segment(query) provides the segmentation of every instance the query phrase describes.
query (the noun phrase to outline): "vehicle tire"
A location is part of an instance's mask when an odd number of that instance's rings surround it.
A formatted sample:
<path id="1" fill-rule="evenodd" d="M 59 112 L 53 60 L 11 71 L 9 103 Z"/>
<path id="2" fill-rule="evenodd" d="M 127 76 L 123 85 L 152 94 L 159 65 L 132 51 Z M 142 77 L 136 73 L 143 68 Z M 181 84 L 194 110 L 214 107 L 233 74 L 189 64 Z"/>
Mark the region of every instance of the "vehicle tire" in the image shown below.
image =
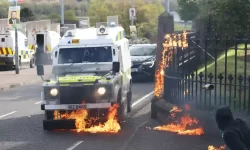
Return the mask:
<path id="1" fill-rule="evenodd" d="M 30 68 L 34 68 L 35 66 L 35 62 L 34 55 L 30 61 Z"/>
<path id="2" fill-rule="evenodd" d="M 52 120 L 54 117 L 53 111 L 45 111 L 45 120 Z M 52 126 L 51 126 L 47 123 L 43 122 L 43 129 L 47 131 L 52 131 L 53 130 Z"/>
<path id="3" fill-rule="evenodd" d="M 22 68 L 21 58 L 19 56 L 19 70 L 23 69 Z"/>
<path id="4" fill-rule="evenodd" d="M 132 86 L 130 83 L 129 92 L 127 94 L 127 113 L 131 112 L 132 110 Z"/>
<path id="5" fill-rule="evenodd" d="M 122 103 L 122 99 L 121 90 L 119 90 L 118 95 L 118 102 L 119 106 L 118 111 L 118 120 L 119 122 L 123 122 L 125 119 L 125 113 L 124 109 L 125 111 L 124 103 Z"/>

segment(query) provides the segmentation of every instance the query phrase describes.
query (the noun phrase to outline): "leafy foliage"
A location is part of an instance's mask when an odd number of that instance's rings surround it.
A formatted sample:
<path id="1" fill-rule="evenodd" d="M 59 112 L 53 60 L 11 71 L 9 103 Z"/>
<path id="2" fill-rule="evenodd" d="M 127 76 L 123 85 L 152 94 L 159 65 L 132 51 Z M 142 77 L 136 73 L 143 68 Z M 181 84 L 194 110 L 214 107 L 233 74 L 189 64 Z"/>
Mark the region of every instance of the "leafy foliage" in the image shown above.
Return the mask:
<path id="1" fill-rule="evenodd" d="M 107 17 L 107 16 L 111 16 L 118 15 L 119 19 L 119 23 L 125 28 L 126 33 L 129 33 L 130 20 L 129 19 L 129 9 L 131 6 L 130 1 L 124 0 L 115 0 L 117 1 L 109 0 L 91 0 L 89 5 L 89 9 L 88 10 L 87 15 L 91 17 L 90 20 L 93 26 L 94 26 L 96 22 L 105 22 Z M 163 5 L 159 2 L 149 3 L 147 3 L 143 0 L 135 0 L 136 16 L 137 17 L 136 22 L 137 30 L 139 34 L 139 36 L 144 37 L 146 34 L 148 38 L 150 38 L 156 35 L 157 31 L 157 27 L 158 17 L 164 10 L 164 9 Z"/>
<path id="2" fill-rule="evenodd" d="M 64 16 L 65 20 L 74 21 L 78 20 L 76 16 L 84 17 L 82 16 L 89 16 L 91 24 L 94 27 L 96 22 L 106 22 L 107 16 L 119 16 L 119 22 L 124 28 L 127 34 L 129 34 L 129 27 L 131 23 L 129 19 L 129 9 L 131 6 L 130 0 L 73 0 L 71 1 L 65 1 L 65 9 Z M 156 37 L 157 29 L 158 17 L 164 10 L 164 6 L 161 0 L 155 0 L 152 2 L 146 2 L 146 0 L 135 0 L 136 16 L 135 24 L 137 27 L 139 37 L 145 37 L 152 40 L 155 35 Z M 60 3 L 54 3 L 42 0 L 40 2 L 36 2 L 29 0 L 23 2 L 25 3 L 20 3 L 22 10 L 21 17 L 26 21 L 31 21 L 24 18 L 32 18 L 32 16 L 35 16 L 36 20 L 45 19 L 50 19 L 54 22 L 60 22 L 61 17 L 60 16 L 61 9 L 60 8 Z M 0 18 L 7 18 L 8 8 L 9 4 L 6 0 L 6 2 L 0 2 Z M 170 0 L 171 10 L 177 10 L 177 4 L 176 0 Z"/>
<path id="3" fill-rule="evenodd" d="M 218 32 L 224 34 L 235 36 L 235 35 L 242 36 L 248 34 L 249 34 L 250 30 L 249 22 L 250 18 L 250 4 L 248 0 L 223 0 L 217 1 L 208 0 L 204 1 L 200 1 L 199 4 L 199 13 L 201 17 L 206 19 L 207 21 L 208 26 L 209 26 L 216 32 Z"/>
<path id="4" fill-rule="evenodd" d="M 188 0 L 177 0 L 178 2 L 179 8 L 178 12 L 182 20 L 186 21 L 193 20 L 196 16 L 199 10 L 198 4 L 194 1 Z"/>
<path id="5" fill-rule="evenodd" d="M 64 12 L 64 19 L 66 20 L 70 20 L 74 21 L 77 20 L 75 13 L 73 10 L 68 10 Z"/>
<path id="6" fill-rule="evenodd" d="M 20 14 L 20 18 L 21 22 L 24 22 L 31 21 L 35 20 L 35 17 L 33 13 L 29 8 L 25 7 L 21 9 Z"/>
<path id="7" fill-rule="evenodd" d="M 0 2 L 0 18 L 7 18 L 8 14 L 8 5 L 9 7 L 8 1 L 4 1 Z"/>
<path id="8" fill-rule="evenodd" d="M 54 22 L 60 22 L 61 20 L 61 16 L 59 14 L 53 13 L 49 15 L 49 19 L 50 19 Z"/>

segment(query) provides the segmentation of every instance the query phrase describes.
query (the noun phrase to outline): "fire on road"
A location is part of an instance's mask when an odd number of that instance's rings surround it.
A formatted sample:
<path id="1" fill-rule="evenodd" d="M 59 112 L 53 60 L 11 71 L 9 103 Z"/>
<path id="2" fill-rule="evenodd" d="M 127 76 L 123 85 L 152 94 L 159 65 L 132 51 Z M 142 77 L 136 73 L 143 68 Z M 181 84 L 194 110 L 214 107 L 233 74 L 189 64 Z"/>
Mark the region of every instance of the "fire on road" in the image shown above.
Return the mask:
<path id="1" fill-rule="evenodd" d="M 190 110 L 190 106 L 189 105 L 185 105 L 185 112 L 184 116 L 183 116 L 179 118 L 175 118 L 176 117 L 176 113 L 180 112 L 184 111 L 183 110 L 175 106 L 170 112 L 172 117 L 174 117 L 175 119 L 175 123 L 167 124 L 169 125 L 164 125 L 152 128 L 155 130 L 166 131 L 175 132 L 180 135 L 200 135 L 204 134 L 204 133 L 203 129 L 197 124 L 199 123 L 198 119 L 190 117 L 190 113 L 185 113 Z M 199 126 L 197 127 L 192 128 L 193 126 L 197 126 L 197 125 Z"/>
<path id="2" fill-rule="evenodd" d="M 63 113 L 65 114 L 61 114 L 57 111 L 54 112 L 54 118 L 55 120 L 60 119 L 75 119 L 75 124 L 77 133 L 78 132 L 85 132 L 96 133 L 100 132 L 102 133 L 106 132 L 111 133 L 116 133 L 121 130 L 121 128 L 116 117 L 117 114 L 118 104 L 115 104 L 109 108 L 108 117 L 107 115 L 107 120 L 104 124 L 94 125 L 89 128 L 86 128 L 87 122 L 85 121 L 88 115 L 88 111 L 83 109 L 84 110 L 76 110 L 69 114 Z M 58 117 L 59 116 L 61 117 Z"/>

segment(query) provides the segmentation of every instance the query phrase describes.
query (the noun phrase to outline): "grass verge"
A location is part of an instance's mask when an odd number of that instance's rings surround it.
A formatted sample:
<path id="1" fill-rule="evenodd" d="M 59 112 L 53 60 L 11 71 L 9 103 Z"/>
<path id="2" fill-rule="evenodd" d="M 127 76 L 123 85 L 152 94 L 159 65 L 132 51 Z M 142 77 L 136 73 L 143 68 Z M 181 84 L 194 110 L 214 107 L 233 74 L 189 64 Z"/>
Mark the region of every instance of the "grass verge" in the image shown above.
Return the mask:
<path id="1" fill-rule="evenodd" d="M 192 27 L 191 24 L 187 24 L 186 27 L 184 24 L 180 23 L 174 22 L 174 31 L 180 31 L 187 30 L 191 30 Z"/>
<path id="2" fill-rule="evenodd" d="M 227 101 L 226 102 L 227 106 L 229 104 L 230 98 L 230 94 L 231 96 L 232 104 L 235 109 L 235 104 L 237 107 L 241 106 L 241 109 L 244 105 L 248 106 L 248 99 L 250 94 L 248 90 L 249 86 L 247 77 L 250 76 L 250 51 L 249 49 L 246 56 L 247 61 L 245 61 L 245 55 L 244 44 L 241 44 L 237 46 L 241 50 L 237 50 L 236 54 L 235 51 L 232 47 L 227 52 L 227 64 L 225 60 L 226 56 L 225 53 L 219 56 L 217 60 L 217 66 L 215 66 L 215 61 L 212 62 L 207 64 L 207 66 L 204 65 L 198 69 L 198 74 L 202 71 L 204 75 L 205 73 L 205 68 L 207 68 L 207 74 L 212 73 L 214 77 L 212 82 L 215 82 L 215 68 L 217 71 L 217 81 L 216 85 L 217 89 L 218 90 L 216 90 L 218 97 L 221 91 L 221 95 L 226 96 Z M 218 76 L 221 72 L 224 77 L 222 81 L 223 86 L 220 86 Z M 231 89 L 230 91 L 228 76 L 231 74 L 233 77 Z M 240 85 L 238 78 L 241 75 L 243 78 L 241 86 Z M 246 70 L 246 85 L 244 85 L 244 80 L 245 76 L 244 74 Z M 227 72 L 227 83 L 225 81 L 225 72 Z M 247 47 L 250 49 L 250 43 Z M 245 95 L 247 96 L 244 96 L 244 89 L 245 91 Z M 228 84 L 224 87 L 225 83 Z M 246 68 L 245 66 L 246 63 Z M 236 76 L 236 81 L 235 79 Z"/>

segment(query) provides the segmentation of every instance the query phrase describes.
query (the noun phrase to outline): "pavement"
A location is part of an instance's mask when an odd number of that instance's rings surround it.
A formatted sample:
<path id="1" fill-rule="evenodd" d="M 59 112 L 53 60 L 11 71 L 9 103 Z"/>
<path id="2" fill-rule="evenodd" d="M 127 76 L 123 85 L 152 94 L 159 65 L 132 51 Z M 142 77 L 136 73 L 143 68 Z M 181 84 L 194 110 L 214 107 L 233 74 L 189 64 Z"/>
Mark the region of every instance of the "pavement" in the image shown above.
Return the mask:
<path id="1" fill-rule="evenodd" d="M 0 80 L 1 78 L 0 87 L 0 91 L 5 90 L 9 90 L 7 89 L 18 87 L 24 85 L 38 83 L 42 83 L 42 81 L 41 77 L 37 75 L 36 70 L 36 68 L 26 68 L 20 70 L 19 74 L 17 74 L 16 75 L 15 70 L 7 71 L 0 71 Z M 44 78 L 46 79 L 47 78 L 51 75 L 52 67 L 53 66 L 44 66 L 45 74 Z"/>
<path id="2" fill-rule="evenodd" d="M 224 145 L 223 139 L 221 137 L 221 132 L 218 128 L 216 123 L 215 116 L 216 109 L 208 110 L 200 109 L 196 109 L 195 105 L 195 101 L 191 101 L 189 102 L 185 102 L 191 107 L 190 111 L 184 112 L 182 111 L 179 116 L 181 116 L 185 113 L 185 114 L 189 114 L 192 118 L 196 118 L 199 122 L 199 126 L 204 130 L 204 135 L 200 136 L 201 143 L 202 142 L 209 141 L 209 144 L 214 145 L 218 147 L 221 145 Z M 176 107 L 183 109 L 181 110 L 185 110 L 185 106 L 183 105 L 175 105 L 172 103 L 170 103 L 163 99 L 158 99 L 154 96 L 151 101 L 153 102 L 151 106 L 153 108 L 157 115 L 152 117 L 157 120 L 162 124 L 169 124 L 171 120 L 170 111 L 172 110 L 173 106 L 178 106 Z M 235 112 L 237 111 L 233 112 L 235 118 L 239 118 L 243 119 L 250 127 L 250 117 L 248 113 L 244 112 Z M 178 116 L 178 114 L 177 112 L 176 116 Z M 190 142 L 189 140 L 186 141 Z"/>
<path id="3" fill-rule="evenodd" d="M 40 109 L 40 93 L 42 89 L 40 82 L 33 84 L 25 85 L 4 91 L 0 91 L 0 150 L 84 150 L 82 149 L 91 150 L 207 150 L 208 144 L 213 144 L 218 146 L 222 144 L 220 137 L 217 137 L 208 133 L 202 136 L 181 136 L 174 133 L 157 131 L 150 129 L 156 126 L 162 125 L 162 121 L 151 119 L 150 115 L 151 107 L 151 103 L 154 85 L 153 83 L 133 83 L 132 92 L 133 90 L 132 103 L 133 109 L 131 113 L 129 113 L 126 121 L 121 125 L 122 129 L 118 134 L 101 134 L 77 133 L 70 131 L 44 131 L 42 127 L 42 121 L 44 117 L 44 113 Z"/>

